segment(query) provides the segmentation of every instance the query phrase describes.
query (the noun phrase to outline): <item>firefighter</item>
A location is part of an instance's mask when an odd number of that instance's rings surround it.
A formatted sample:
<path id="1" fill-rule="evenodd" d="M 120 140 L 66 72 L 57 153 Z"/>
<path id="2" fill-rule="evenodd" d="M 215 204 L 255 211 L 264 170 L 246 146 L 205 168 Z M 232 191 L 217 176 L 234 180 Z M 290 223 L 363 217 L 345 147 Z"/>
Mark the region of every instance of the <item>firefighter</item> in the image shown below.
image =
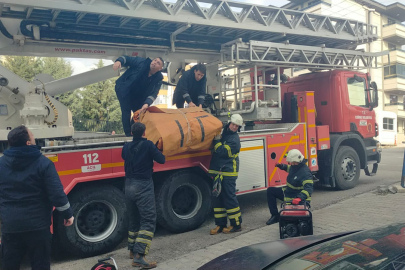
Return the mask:
<path id="1" fill-rule="evenodd" d="M 286 159 L 289 165 L 277 163 L 276 162 L 275 167 L 288 172 L 287 181 L 287 186 L 282 188 L 269 187 L 267 190 L 267 194 L 268 206 L 272 217 L 265 223 L 269 225 L 279 222 L 279 212 L 278 212 L 276 199 L 282 200 L 286 202 L 290 202 L 295 205 L 311 201 L 311 195 L 313 191 L 313 177 L 311 172 L 306 163 L 307 161 L 299 150 L 293 149 L 288 152 Z"/>
<path id="2" fill-rule="evenodd" d="M 123 128 L 126 136 L 131 136 L 131 110 L 134 112 L 140 109 L 144 112 L 155 100 L 161 87 L 163 78 L 161 71 L 164 65 L 164 60 L 160 57 L 154 59 L 154 60 L 138 57 L 120 56 L 115 62 L 113 66 L 113 70 L 118 70 L 122 66 L 130 68 L 116 81 L 115 91 L 121 107 Z"/>
<path id="3" fill-rule="evenodd" d="M 214 193 L 213 201 L 214 213 L 216 228 L 210 231 L 211 236 L 221 233 L 232 233 L 241 231 L 241 226 L 242 220 L 241 213 L 238 201 L 236 197 L 236 181 L 238 176 L 239 166 L 239 154 L 241 146 L 239 136 L 237 133 L 240 129 L 243 123 L 242 117 L 238 114 L 232 115 L 229 123 L 224 127 L 223 132 L 214 138 L 214 147 L 209 172 L 214 180 L 214 188 L 216 182 L 221 190 L 218 195 Z M 227 218 L 230 222 L 230 226 L 227 228 Z"/>
<path id="4" fill-rule="evenodd" d="M 194 107 L 199 106 L 201 109 L 205 100 L 206 88 L 206 84 L 207 80 L 205 75 L 206 73 L 206 65 L 199 63 L 191 68 L 190 70 L 184 72 L 179 81 L 174 92 L 173 97 L 173 105 L 176 105 L 177 108 L 184 108 L 184 102 L 186 101 L 189 107 Z"/>
<path id="5" fill-rule="evenodd" d="M 164 165 L 165 157 L 157 148 L 152 141 L 145 139 L 145 125 L 141 123 L 134 123 L 131 128 L 131 132 L 133 136 L 133 141 L 125 144 L 122 150 L 122 157 L 124 161 L 125 175 L 125 196 L 127 211 L 129 218 L 128 247 L 130 251 L 130 258 L 133 259 L 132 266 L 137 267 L 142 267 L 142 269 L 149 269 L 157 266 L 157 262 L 149 262 L 144 258 L 148 253 L 155 230 L 156 224 L 156 212 L 154 188 L 152 177 L 154 161 Z"/>

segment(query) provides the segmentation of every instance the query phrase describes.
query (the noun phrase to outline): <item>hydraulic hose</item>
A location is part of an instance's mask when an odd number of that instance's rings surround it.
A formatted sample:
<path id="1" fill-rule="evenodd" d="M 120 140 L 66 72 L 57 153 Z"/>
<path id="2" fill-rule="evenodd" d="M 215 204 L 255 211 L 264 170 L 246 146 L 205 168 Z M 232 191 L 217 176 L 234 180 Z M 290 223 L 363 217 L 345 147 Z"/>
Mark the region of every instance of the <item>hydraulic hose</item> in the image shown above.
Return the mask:
<path id="1" fill-rule="evenodd" d="M 56 108 L 52 102 L 51 101 L 48 95 L 44 92 L 44 94 L 45 98 L 49 105 L 52 109 L 54 113 L 54 119 L 52 122 L 48 122 L 46 121 L 44 122 L 50 126 L 54 124 L 55 124 L 58 119 L 58 112 Z"/>
<path id="2" fill-rule="evenodd" d="M 0 32 L 6 37 L 10 39 L 13 39 L 13 37 L 8 31 L 5 27 L 1 20 L 0 21 Z"/>

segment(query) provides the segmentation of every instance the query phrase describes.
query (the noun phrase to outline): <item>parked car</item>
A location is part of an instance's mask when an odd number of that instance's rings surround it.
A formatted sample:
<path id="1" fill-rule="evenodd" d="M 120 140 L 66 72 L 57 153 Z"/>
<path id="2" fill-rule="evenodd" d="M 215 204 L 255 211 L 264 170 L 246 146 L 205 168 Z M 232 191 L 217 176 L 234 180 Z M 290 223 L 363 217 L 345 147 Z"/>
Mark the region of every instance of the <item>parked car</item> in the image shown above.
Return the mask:
<path id="1" fill-rule="evenodd" d="M 269 270 L 316 270 L 320 269 L 341 270 L 405 270 L 405 223 L 398 223 L 387 226 L 363 231 L 357 231 L 300 237 L 262 243 L 244 247 L 227 253 L 209 262 L 197 270 L 226 270 L 230 269 L 235 270 L 239 269 L 248 270 L 262 269 Z"/>

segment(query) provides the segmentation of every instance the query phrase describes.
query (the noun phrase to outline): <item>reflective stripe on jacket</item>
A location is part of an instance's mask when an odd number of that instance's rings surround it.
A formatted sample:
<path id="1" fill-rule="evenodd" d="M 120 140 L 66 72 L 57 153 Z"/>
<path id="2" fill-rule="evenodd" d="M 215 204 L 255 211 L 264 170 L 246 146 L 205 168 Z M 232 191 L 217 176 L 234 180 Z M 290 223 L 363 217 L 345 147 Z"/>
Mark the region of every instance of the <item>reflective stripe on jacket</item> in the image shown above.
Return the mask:
<path id="1" fill-rule="evenodd" d="M 239 154 L 241 146 L 239 135 L 235 132 L 229 131 L 229 123 L 224 129 L 221 140 L 214 141 L 214 148 L 209 170 L 209 174 L 221 174 L 224 176 L 238 176 L 239 168 Z"/>

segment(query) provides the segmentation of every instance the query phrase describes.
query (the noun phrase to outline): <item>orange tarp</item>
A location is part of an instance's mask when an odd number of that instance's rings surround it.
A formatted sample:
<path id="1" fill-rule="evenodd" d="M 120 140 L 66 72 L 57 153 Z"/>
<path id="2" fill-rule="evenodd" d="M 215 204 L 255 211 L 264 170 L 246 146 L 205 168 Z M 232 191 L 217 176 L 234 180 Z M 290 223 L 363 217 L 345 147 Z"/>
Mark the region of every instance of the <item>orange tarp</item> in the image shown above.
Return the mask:
<path id="1" fill-rule="evenodd" d="M 139 116 L 139 111 L 135 112 L 133 116 L 134 121 L 143 123 L 146 127 L 146 135 L 147 139 L 155 143 L 158 148 L 162 151 L 165 156 L 171 156 L 189 151 L 206 150 L 210 149 L 214 137 L 221 132 L 223 126 L 221 121 L 215 117 L 199 108 L 169 109 L 163 109 L 152 106 L 143 114 Z"/>

